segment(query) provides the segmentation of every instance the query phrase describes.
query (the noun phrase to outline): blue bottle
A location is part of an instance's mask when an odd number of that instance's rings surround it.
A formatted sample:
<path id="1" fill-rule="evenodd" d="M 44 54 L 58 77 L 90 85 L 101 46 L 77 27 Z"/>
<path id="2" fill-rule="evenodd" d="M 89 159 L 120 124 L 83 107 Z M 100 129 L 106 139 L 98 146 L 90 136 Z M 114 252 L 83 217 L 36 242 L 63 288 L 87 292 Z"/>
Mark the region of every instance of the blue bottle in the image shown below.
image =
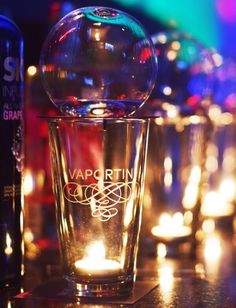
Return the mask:
<path id="1" fill-rule="evenodd" d="M 9 19 L 0 15 L 0 287 L 15 285 L 20 279 L 22 272 L 22 233 L 23 229 L 22 206 L 23 200 L 21 182 L 22 184 L 23 152 L 23 56 L 23 42 L 21 33 L 16 25 Z"/>

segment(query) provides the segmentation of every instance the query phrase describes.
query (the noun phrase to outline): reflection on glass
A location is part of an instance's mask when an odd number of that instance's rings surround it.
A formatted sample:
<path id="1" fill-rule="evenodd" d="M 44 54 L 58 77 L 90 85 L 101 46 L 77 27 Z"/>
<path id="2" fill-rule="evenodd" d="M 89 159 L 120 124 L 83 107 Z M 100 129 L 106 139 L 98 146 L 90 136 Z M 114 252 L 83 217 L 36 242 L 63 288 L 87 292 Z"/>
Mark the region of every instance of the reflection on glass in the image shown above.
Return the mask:
<path id="1" fill-rule="evenodd" d="M 200 278 L 204 279 L 205 277 L 205 272 L 204 265 L 201 263 L 197 263 L 195 266 L 195 271 L 200 277 Z"/>
<path id="2" fill-rule="evenodd" d="M 167 306 L 169 302 L 170 302 L 173 295 L 172 293 L 174 284 L 174 271 L 173 267 L 169 264 L 163 263 L 165 264 L 162 264 L 160 269 L 159 272 L 159 277 L 160 291 L 162 295 L 164 302 Z"/>
<path id="3" fill-rule="evenodd" d="M 24 195 L 27 196 L 31 194 L 33 190 L 34 186 L 32 173 L 29 169 L 25 169 L 23 183 L 23 187 Z"/>
<path id="4" fill-rule="evenodd" d="M 25 243 L 29 243 L 28 244 L 33 242 L 34 238 L 34 236 L 32 232 L 29 228 L 26 228 L 24 231 L 24 239 Z"/>
<path id="5" fill-rule="evenodd" d="M 205 168 L 206 172 L 205 183 L 203 187 L 201 213 L 203 217 L 211 217 L 219 220 L 222 217 L 232 217 L 235 211 L 234 204 L 236 200 L 236 122 L 233 115 L 222 111 L 221 107 L 213 104 L 209 109 L 209 116 L 212 122 L 213 130 L 210 141 L 207 146 Z"/>
<path id="6" fill-rule="evenodd" d="M 168 246 L 179 243 L 188 243 L 191 245 L 194 241 L 197 227 L 200 204 L 200 190 L 204 160 L 206 133 L 208 126 L 206 119 L 195 115 L 183 117 L 179 115 L 177 118 L 166 118 L 162 117 L 151 120 L 150 125 L 149 143 L 147 159 L 147 172 L 145 181 L 144 202 L 144 232 L 148 235 L 152 237 L 154 243 L 162 243 Z M 158 246 L 158 256 L 164 256 L 162 246 Z M 179 249 L 172 248 L 173 253 Z M 167 255 L 170 251 L 167 246 Z"/>
<path id="7" fill-rule="evenodd" d="M 7 308 L 12 308 L 12 305 L 11 301 L 7 301 Z"/>
<path id="8" fill-rule="evenodd" d="M 207 275 L 211 277 L 212 278 L 216 278 L 218 274 L 220 261 L 222 253 L 222 246 L 220 238 L 215 234 L 213 234 L 205 239 L 204 244 L 204 256 L 206 265 L 206 269 Z"/>
<path id="9" fill-rule="evenodd" d="M 7 256 L 10 256 L 11 255 L 13 251 L 12 244 L 12 240 L 8 232 L 7 231 L 6 235 L 5 250 L 4 251 Z"/>
<path id="10" fill-rule="evenodd" d="M 221 256 L 222 250 L 220 239 L 216 236 L 211 236 L 205 240 L 204 255 L 206 259 L 207 263 L 208 261 L 209 263 L 218 261 L 220 256 Z"/>
<path id="11" fill-rule="evenodd" d="M 157 257 L 160 258 L 165 258 L 167 254 L 167 249 L 165 244 L 161 243 L 160 243 L 158 244 L 157 245 Z"/>
<path id="12" fill-rule="evenodd" d="M 196 165 L 197 166 L 193 166 L 189 177 L 188 183 L 186 186 L 184 193 L 183 200 L 182 202 L 185 209 L 192 209 L 196 205 L 198 197 L 199 192 L 199 188 L 201 177 L 201 167 Z"/>

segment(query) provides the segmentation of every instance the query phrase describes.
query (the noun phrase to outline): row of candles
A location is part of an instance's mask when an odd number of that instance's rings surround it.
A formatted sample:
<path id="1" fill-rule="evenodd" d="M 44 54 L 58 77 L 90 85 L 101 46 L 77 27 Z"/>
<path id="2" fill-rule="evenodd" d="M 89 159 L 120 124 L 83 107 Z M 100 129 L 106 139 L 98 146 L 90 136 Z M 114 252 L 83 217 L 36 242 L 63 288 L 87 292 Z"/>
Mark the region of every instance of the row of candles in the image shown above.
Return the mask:
<path id="1" fill-rule="evenodd" d="M 211 191 L 206 194 L 203 200 L 201 211 L 202 217 L 216 219 L 223 217 L 231 217 L 234 213 L 234 206 L 233 202 L 236 195 L 236 182 L 229 180 L 223 180 L 218 191 Z M 176 238 L 182 237 L 181 238 L 191 235 L 192 231 L 187 222 L 190 221 L 191 223 L 191 212 L 186 211 L 185 214 L 178 212 L 173 214 L 165 213 L 161 214 L 159 220 L 159 224 L 153 227 L 151 231 L 153 235 L 161 240 L 170 241 Z"/>
<path id="2" fill-rule="evenodd" d="M 200 238 L 199 233 L 193 234 L 197 230 L 193 230 L 192 224 L 196 217 L 193 213 L 193 208 L 199 193 L 198 187 L 200 180 L 200 166 L 193 164 L 188 181 L 183 193 L 182 205 L 183 211 L 178 210 L 174 211 L 165 210 L 161 212 L 157 210 L 158 216 L 152 215 L 152 225 L 149 231 L 151 236 L 158 242 L 157 247 L 157 255 L 164 256 L 167 254 L 166 247 L 167 243 L 188 241 L 194 236 Z M 208 189 L 202 197 L 200 213 L 201 221 L 200 221 L 203 232 L 213 230 L 215 225 L 215 221 L 222 217 L 233 217 L 235 211 L 234 204 L 236 197 L 236 181 L 231 172 L 224 172 L 225 176 L 218 185 L 212 188 Z M 89 272 L 95 275 L 101 275 L 104 270 L 111 274 L 119 272 L 122 268 L 122 264 L 116 260 L 110 260 L 106 252 L 105 244 L 101 239 L 97 239 L 86 247 L 86 253 L 82 259 L 75 262 L 75 268 L 81 272 Z M 31 199 L 32 192 L 37 193 L 37 189 L 42 190 L 45 184 L 46 175 L 44 171 L 40 170 L 32 172 L 30 166 L 25 171 L 25 184 L 24 186 L 26 201 Z M 213 143 L 209 143 L 206 153 L 207 155 L 205 165 L 206 171 L 213 174 L 218 170 L 216 145 Z M 165 185 L 167 189 L 172 183 L 172 163 L 171 158 L 167 156 L 164 161 L 165 177 Z M 230 148 L 226 148 L 224 152 L 225 160 L 224 167 L 229 169 L 229 165 L 235 160 L 234 156 L 234 152 L 230 151 Z M 232 124 L 232 117 L 228 114 L 222 114 L 217 118 L 222 122 L 222 126 L 226 127 Z M 26 238 L 32 243 L 36 237 L 28 227 L 26 234 Z M 211 117 L 215 118 L 215 113 L 219 114 L 219 110 L 213 106 L 211 109 Z M 191 118 L 192 123 L 197 123 L 198 117 L 193 115 Z M 32 75 L 36 74 L 33 66 L 29 71 Z M 172 107 L 173 118 L 177 117 L 176 111 Z M 146 191 L 144 199 L 149 197 Z M 35 254 L 40 253 L 35 248 Z M 171 112 L 167 114 L 171 119 Z M 144 216 L 146 210 L 144 206 Z M 96 263 L 94 258 L 96 254 Z M 180 130 L 184 128 L 179 127 Z"/>
<path id="3" fill-rule="evenodd" d="M 199 184 L 199 166 L 194 166 L 190 176 L 188 185 L 186 185 L 183 201 L 183 211 L 162 211 L 157 218 L 153 217 L 153 224 L 150 230 L 151 236 L 160 244 L 164 244 L 165 245 L 172 242 L 184 242 L 188 241 L 194 236 L 201 239 L 201 232 L 196 232 L 192 227 L 193 220 L 199 219 L 199 217 L 195 217 L 192 211 L 191 204 L 191 198 L 196 199 L 196 188 L 195 186 Z M 226 177 L 221 181 L 216 190 L 208 190 L 202 198 L 200 213 L 201 230 L 208 233 L 210 229 L 214 230 L 216 220 L 226 217 L 230 217 L 233 221 L 233 216 L 235 211 L 234 207 L 234 203 L 236 196 L 236 182 L 232 176 L 230 177 Z M 87 249 L 87 254 L 83 260 L 78 261 L 75 265 L 75 267 L 83 271 L 86 267 L 99 274 L 99 270 L 104 268 L 108 271 L 120 271 L 121 265 L 116 261 L 106 259 L 106 253 L 104 243 L 98 240 L 91 244 Z M 43 186 L 42 172 L 38 172 L 38 176 L 34 176 L 30 169 L 26 169 L 25 174 L 24 189 L 26 198 L 31 195 L 36 186 Z M 157 254 L 166 255 L 166 248 L 162 245 L 157 247 Z M 92 268 L 95 263 L 93 257 L 95 254 L 99 262 L 96 261 L 96 268 Z M 31 236 L 29 241 L 33 242 L 33 237 Z M 92 253 L 96 250 L 96 254 Z M 144 198 L 148 197 L 146 194 Z"/>
<path id="4" fill-rule="evenodd" d="M 201 230 L 206 234 L 212 233 L 215 228 L 215 220 L 224 217 L 233 217 L 234 211 L 233 201 L 236 193 L 235 182 L 229 179 L 222 182 L 218 191 L 211 191 L 206 194 L 202 204 L 201 212 L 202 222 Z M 157 256 L 162 257 L 167 256 L 167 250 L 165 245 L 172 242 L 184 241 L 188 241 L 191 236 L 193 231 L 191 227 L 191 223 L 193 218 L 191 211 L 184 211 L 186 213 L 176 212 L 174 214 L 166 213 L 165 212 L 161 214 L 157 225 L 152 227 L 151 232 L 152 236 L 160 243 L 157 246 Z M 85 273 L 97 276 L 101 275 L 105 272 L 112 275 L 120 271 L 122 267 L 118 261 L 112 260 L 106 258 L 106 250 L 102 240 L 94 240 L 86 249 L 86 256 L 82 259 L 75 262 L 75 268 L 81 273 Z M 32 174 L 27 170 L 25 178 L 25 194 L 28 195 L 32 192 L 34 184 Z M 32 233 L 28 229 L 25 236 L 26 242 L 32 242 L 34 238 Z M 200 231 L 196 234 L 199 238 Z"/>

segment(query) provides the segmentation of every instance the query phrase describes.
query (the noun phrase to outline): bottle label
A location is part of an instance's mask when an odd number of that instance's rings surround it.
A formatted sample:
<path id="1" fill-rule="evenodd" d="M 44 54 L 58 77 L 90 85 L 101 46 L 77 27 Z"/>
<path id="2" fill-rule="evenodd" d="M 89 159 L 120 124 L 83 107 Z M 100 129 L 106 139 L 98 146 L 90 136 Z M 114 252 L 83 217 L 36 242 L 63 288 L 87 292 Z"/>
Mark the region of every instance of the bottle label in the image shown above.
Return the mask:
<path id="1" fill-rule="evenodd" d="M 2 65 L 2 85 L 1 94 L 2 100 L 3 106 L 2 104 L 3 118 L 5 120 L 22 120 L 22 104 L 23 88 L 22 90 L 23 82 L 23 78 L 22 74 L 23 68 L 23 61 L 16 57 L 8 57 L 3 58 L 1 65 Z"/>
<path id="2" fill-rule="evenodd" d="M 2 40 L 1 43 L 2 48 L 0 50 L 0 191 L 1 195 L 0 199 L 1 203 L 0 206 L 8 200 L 12 200 L 17 196 L 21 197 L 21 172 L 23 168 L 23 89 L 23 62 L 20 56 L 20 44 L 9 40 Z"/>
<path id="3" fill-rule="evenodd" d="M 21 248 L 22 240 L 22 229 L 21 216 L 22 211 L 21 178 L 21 171 L 23 167 L 23 120 L 23 73 L 22 50 L 23 46 L 21 36 L 17 29 L 14 29 L 14 24 L 0 16 L 0 249 L 0 261 L 1 265 L 0 272 L 0 286 L 13 283 L 21 276 L 21 261 L 22 252 Z"/>

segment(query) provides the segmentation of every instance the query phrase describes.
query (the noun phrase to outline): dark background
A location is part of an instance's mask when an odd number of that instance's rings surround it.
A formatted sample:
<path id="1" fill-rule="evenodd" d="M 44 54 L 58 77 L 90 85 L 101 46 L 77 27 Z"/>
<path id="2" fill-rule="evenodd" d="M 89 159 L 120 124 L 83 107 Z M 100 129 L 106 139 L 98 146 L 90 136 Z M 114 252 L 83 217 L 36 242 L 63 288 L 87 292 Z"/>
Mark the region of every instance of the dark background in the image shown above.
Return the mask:
<path id="1" fill-rule="evenodd" d="M 230 0 L 154 0 L 117 0 L 95 1 L 86 0 L 81 1 L 77 0 L 66 1 L 44 0 L 40 1 L 24 0 L 17 1 L 1 0 L 0 5 L 0 14 L 5 15 L 13 19 L 18 25 L 23 33 L 25 44 L 25 66 L 38 64 L 39 55 L 42 44 L 49 30 L 59 19 L 72 10 L 80 7 L 97 5 L 108 6 L 123 10 L 129 13 L 141 21 L 141 22 L 151 35 L 165 29 L 175 29 L 179 31 L 189 33 L 207 47 L 214 48 L 225 57 L 229 57 L 236 58 L 236 0 Z"/>

